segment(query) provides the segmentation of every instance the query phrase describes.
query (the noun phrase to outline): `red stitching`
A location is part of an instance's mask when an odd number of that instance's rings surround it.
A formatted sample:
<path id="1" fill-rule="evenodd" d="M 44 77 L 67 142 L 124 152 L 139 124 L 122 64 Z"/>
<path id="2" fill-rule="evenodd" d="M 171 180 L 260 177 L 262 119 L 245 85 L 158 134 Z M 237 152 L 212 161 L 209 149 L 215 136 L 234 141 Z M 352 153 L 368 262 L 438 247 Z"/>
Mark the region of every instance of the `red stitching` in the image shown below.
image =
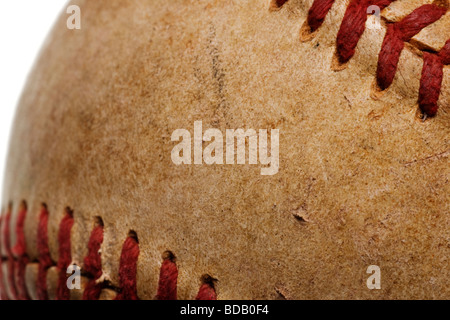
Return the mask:
<path id="1" fill-rule="evenodd" d="M 83 293 L 83 300 L 98 300 L 102 291 L 106 286 L 106 282 L 99 281 L 103 274 L 101 260 L 100 250 L 103 242 L 104 230 L 103 224 L 100 219 L 91 234 L 88 244 L 88 254 L 84 260 L 84 272 L 90 279 Z M 120 259 L 119 272 L 119 278 L 120 288 L 116 300 L 138 300 L 137 289 L 137 264 L 140 251 L 136 233 L 131 232 L 129 237 L 124 242 Z M 73 213 L 68 207 L 66 213 L 60 223 L 58 234 L 59 248 L 59 258 L 57 264 L 59 274 L 56 297 L 57 300 L 70 300 L 70 292 L 66 284 L 67 278 L 66 271 L 71 262 L 71 230 L 74 224 Z M 48 228 L 49 214 L 46 205 L 42 205 L 38 225 L 37 242 L 39 267 L 36 286 L 38 300 L 48 299 L 47 286 L 47 270 L 56 264 L 51 259 L 48 243 Z M 161 300 L 177 300 L 177 288 L 178 270 L 175 255 L 168 251 L 163 256 L 163 262 L 160 269 L 160 275 L 156 299 Z M 19 284 L 28 299 L 25 283 L 25 266 L 29 262 L 27 257 L 24 229 L 24 224 L 26 217 L 26 204 L 24 204 L 19 212 L 16 230 L 18 240 L 13 252 L 19 258 L 15 261 L 11 254 L 6 261 L 10 265 L 11 261 L 20 262 L 20 269 L 24 271 L 16 274 L 15 285 Z M 197 300 L 216 300 L 217 296 L 214 284 L 215 279 L 205 275 L 202 279 L 202 284 L 196 297 Z M 7 226 L 11 216 L 10 210 L 4 217 L 0 217 L 0 225 L 3 229 L 1 240 L 8 245 L 9 233 Z M 17 298 L 26 298 L 19 294 Z M 2 293 L 5 293 L 4 286 L 2 286 Z M 5 294 L 2 299 L 8 299 Z"/>
<path id="2" fill-rule="evenodd" d="M 137 284 L 136 280 L 137 270 L 137 263 L 140 251 L 139 250 L 139 245 L 137 240 L 134 236 L 129 236 L 126 240 L 122 248 L 122 251 L 120 259 L 119 272 L 119 279 L 121 292 L 117 295 L 116 300 L 138 300 L 137 291 Z"/>
<path id="3" fill-rule="evenodd" d="M 137 236 L 129 236 L 123 245 L 119 268 L 120 292 L 115 300 L 138 300 L 136 279 L 137 271 L 137 263 L 140 251 Z M 88 254 L 84 260 L 84 270 L 92 278 L 85 289 L 83 296 L 83 300 L 98 300 L 102 290 L 105 286 L 103 282 L 97 284 L 97 280 L 102 276 L 101 258 L 99 251 L 103 242 L 103 224 L 96 226 L 92 231 L 88 245 Z M 71 248 L 70 233 L 74 223 L 73 214 L 70 209 L 66 209 L 66 214 L 62 220 L 58 231 L 59 251 L 59 258 L 57 264 L 59 275 L 56 299 L 61 300 L 70 299 L 70 292 L 66 284 L 67 276 L 65 271 L 71 262 Z M 48 299 L 46 278 L 48 269 L 55 264 L 51 259 L 48 243 L 48 224 L 49 214 L 45 205 L 43 205 L 40 213 L 37 240 L 37 244 L 39 255 L 39 272 L 37 282 L 38 299 Z M 156 300 L 177 300 L 177 287 L 178 269 L 175 262 L 175 255 L 166 251 L 160 271 L 160 276 Z M 26 256 L 25 236 L 23 228 L 26 215 L 26 206 L 19 213 L 16 230 L 18 237 L 18 242 L 14 249 L 14 253 L 19 256 Z M 217 300 L 213 282 L 207 278 L 201 286 L 196 298 L 198 300 Z M 8 212 L 4 219 L 3 242 L 8 243 L 9 231 L 6 227 L 12 213 Z M 16 278 L 16 283 L 24 283 L 24 272 L 19 275 L 20 279 Z M 14 259 L 9 255 L 8 263 Z"/>
<path id="4" fill-rule="evenodd" d="M 160 277 L 159 281 L 157 294 L 156 299 L 159 300 L 177 300 L 177 286 L 178 270 L 175 262 L 175 258 L 172 253 L 168 252 L 165 257 L 160 270 Z"/>
<path id="5" fill-rule="evenodd" d="M 4 258 L 2 252 L 4 250 L 0 249 L 0 295 L 1 300 L 8 300 L 8 297 L 6 291 L 6 286 L 4 282 L 3 267 L 3 263 L 7 263 L 7 259 Z M 4 228 L 3 224 L 4 220 L 3 213 L 0 217 L 0 248 L 4 247 L 3 246 L 3 232 Z"/>
<path id="6" fill-rule="evenodd" d="M 439 54 L 435 54 L 426 52 L 424 54 L 424 62 L 421 79 L 419 93 L 419 105 L 422 112 L 428 116 L 435 116 L 438 110 L 438 104 L 443 78 L 443 71 L 444 65 L 450 65 L 450 38 Z"/>
<path id="7" fill-rule="evenodd" d="M 4 222 L 3 237 L 3 243 L 7 256 L 7 282 L 10 293 L 12 299 L 17 300 L 18 298 L 16 287 L 14 279 L 15 271 L 15 263 L 13 253 L 11 248 L 10 233 L 11 215 L 12 217 L 11 208 L 9 208 L 6 214 Z"/>
<path id="8" fill-rule="evenodd" d="M 217 281 L 208 275 L 206 275 L 202 277 L 202 284 L 196 297 L 196 300 L 217 300 L 217 296 L 214 282 Z"/>
<path id="9" fill-rule="evenodd" d="M 379 87 L 383 90 L 387 89 L 392 83 L 395 76 L 400 55 L 404 47 L 404 42 L 407 42 L 422 29 L 438 20 L 444 15 L 447 10 L 445 8 L 430 4 L 422 6 L 415 10 L 401 21 L 397 23 L 389 25 L 379 56 L 377 72 L 377 82 Z"/>
<path id="10" fill-rule="evenodd" d="M 26 243 L 24 229 L 25 220 L 27 212 L 27 208 L 26 203 L 22 203 L 18 214 L 16 226 L 16 231 L 17 241 L 15 246 L 12 251 L 16 257 L 15 266 L 15 281 L 17 293 L 17 298 L 20 300 L 29 300 L 29 298 L 25 282 L 25 272 L 26 266 L 29 262 L 29 258 L 26 252 Z"/>
<path id="11" fill-rule="evenodd" d="M 389 25 L 379 56 L 377 75 L 377 82 L 381 89 L 387 89 L 393 81 L 404 42 L 410 41 L 412 37 L 425 27 L 436 21 L 446 13 L 447 9 L 436 5 L 424 5 L 414 11 L 400 22 Z M 24 225 L 27 211 L 25 204 L 19 212 L 16 227 L 17 245 L 11 250 L 10 235 L 11 209 L 4 217 L 0 217 L 1 238 L 7 257 L 8 274 L 7 279 L 13 298 L 28 299 L 24 281 L 25 267 L 29 261 L 26 252 Z M 377 5 L 382 9 L 395 0 L 352 0 L 347 9 L 337 37 L 337 54 L 341 63 L 346 63 L 354 54 L 356 46 L 364 30 L 367 17 L 366 8 L 370 5 Z M 437 103 L 443 78 L 443 65 L 450 65 L 450 38 L 439 53 L 424 52 L 423 56 L 424 62 L 419 93 L 419 104 L 422 111 L 429 116 L 435 115 L 438 109 Z M 124 242 L 120 259 L 119 273 L 120 291 L 116 300 L 137 300 L 137 264 L 140 251 L 138 242 L 135 236 L 129 236 Z M 93 229 L 88 245 L 88 256 L 84 259 L 85 270 L 91 278 L 83 295 L 84 299 L 97 300 L 106 284 L 97 282 L 102 275 L 101 257 L 99 253 L 103 240 L 103 225 L 98 225 Z M 70 232 L 74 223 L 72 211 L 68 208 L 58 231 L 59 249 L 59 257 L 57 265 L 59 273 L 57 299 L 70 299 L 70 292 L 66 285 L 66 270 L 71 262 L 71 245 Z M 37 245 L 39 256 L 39 269 L 37 283 L 38 299 L 48 299 L 46 277 L 48 268 L 55 265 L 51 258 L 48 243 L 48 222 L 49 214 L 44 204 L 40 212 L 37 240 Z M 156 299 L 161 300 L 176 300 L 178 271 L 174 257 L 171 253 L 164 260 L 161 267 Z M 316 0 L 310 8 L 307 21 L 312 33 L 322 25 L 335 0 Z M 197 300 L 217 300 L 217 295 L 213 279 L 207 276 L 202 280 L 202 284 L 196 297 Z M 5 292 L 6 286 L 0 269 L 0 287 L 2 300 L 8 298 Z M 276 0 L 275 4 L 281 8 L 288 0 Z"/>
<path id="12" fill-rule="evenodd" d="M 47 208 L 45 204 L 43 204 L 41 209 L 38 226 L 37 239 L 37 247 L 39 255 L 39 263 L 37 285 L 37 295 L 39 300 L 48 300 L 47 283 L 46 284 L 47 273 L 48 269 L 54 264 L 51 258 L 48 243 L 48 224 L 49 214 Z"/>
<path id="13" fill-rule="evenodd" d="M 87 285 L 83 294 L 83 300 L 98 300 L 100 296 L 101 291 L 104 287 L 104 283 L 97 283 L 97 280 L 102 276 L 102 272 L 101 257 L 99 252 L 103 241 L 103 225 L 100 224 L 95 227 L 92 232 L 89 240 L 88 247 L 88 254 L 84 261 L 84 268 L 87 273 L 93 278 L 89 280 Z"/>
<path id="14" fill-rule="evenodd" d="M 337 37 L 337 52 L 340 63 L 347 63 L 353 56 L 355 52 L 355 49 L 365 29 L 365 25 L 368 15 L 367 10 L 369 6 L 374 5 L 378 6 L 382 10 L 392 2 L 396 0 L 352 0 L 346 11 L 339 31 Z"/>
<path id="15" fill-rule="evenodd" d="M 443 65 L 450 65 L 450 38 L 446 43 L 444 47 L 445 48 L 442 48 L 439 54 L 440 57 L 442 61 Z"/>
<path id="16" fill-rule="evenodd" d="M 310 25 L 311 32 L 313 32 L 317 30 L 323 23 L 328 13 L 335 1 L 336 0 L 315 0 L 311 8 L 310 7 L 307 20 L 309 27 Z"/>
<path id="17" fill-rule="evenodd" d="M 70 291 L 67 285 L 67 275 L 66 271 L 72 261 L 71 254 L 71 229 L 74 223 L 73 214 L 72 210 L 67 207 L 66 213 L 60 224 L 58 236 L 59 248 L 59 258 L 57 263 L 57 267 L 59 272 L 59 276 L 57 289 L 56 300 L 70 300 Z"/>
<path id="18" fill-rule="evenodd" d="M 448 10 L 447 6 L 442 6 L 434 4 L 426 4 L 416 9 L 410 14 L 399 22 L 389 24 L 387 30 L 378 59 L 377 74 L 377 85 L 382 90 L 387 89 L 392 83 L 395 76 L 400 56 L 405 42 L 409 42 L 412 38 L 424 28 L 440 19 Z M 336 52 L 338 59 L 341 64 L 347 63 L 354 55 L 357 44 L 365 29 L 365 23 L 367 19 L 367 8 L 372 5 L 377 5 L 381 10 L 397 0 L 352 0 L 347 8 L 337 36 L 336 45 Z M 449 40 L 439 54 L 424 52 L 424 65 L 422 71 L 419 94 L 419 107 L 428 116 L 434 116 L 438 110 L 438 103 L 443 77 L 443 66 L 449 64 L 450 57 Z M 315 0 L 309 11 L 307 21 L 311 32 L 316 31 L 322 24 L 335 0 Z"/>
<path id="19" fill-rule="evenodd" d="M 213 287 L 209 284 L 203 284 L 200 289 L 196 298 L 196 300 L 217 300 L 216 292 L 215 291 Z"/>

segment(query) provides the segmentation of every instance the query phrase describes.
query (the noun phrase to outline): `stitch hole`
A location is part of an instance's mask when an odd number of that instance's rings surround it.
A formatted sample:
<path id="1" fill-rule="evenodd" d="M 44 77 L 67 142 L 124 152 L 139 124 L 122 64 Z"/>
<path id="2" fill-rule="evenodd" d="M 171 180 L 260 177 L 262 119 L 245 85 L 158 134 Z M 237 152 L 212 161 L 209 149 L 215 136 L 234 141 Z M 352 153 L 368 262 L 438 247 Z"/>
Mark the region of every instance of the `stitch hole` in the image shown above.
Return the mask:
<path id="1" fill-rule="evenodd" d="M 271 0 L 271 1 L 270 5 L 269 10 L 274 11 L 276 11 L 280 10 L 285 3 L 289 1 L 287 0 Z"/>
<path id="2" fill-rule="evenodd" d="M 172 262 L 176 262 L 176 256 L 172 253 L 174 252 L 169 251 L 165 251 L 162 255 L 162 259 L 164 260 L 168 260 Z"/>
<path id="3" fill-rule="evenodd" d="M 73 218 L 74 211 L 69 207 L 66 207 L 65 209 L 65 213 L 69 215 L 69 216 Z"/>
<path id="4" fill-rule="evenodd" d="M 26 200 L 22 200 L 20 205 L 20 209 L 23 210 L 27 210 L 28 207 L 27 204 Z"/>
<path id="5" fill-rule="evenodd" d="M 414 107 L 416 107 L 415 117 L 416 121 L 421 122 L 419 123 L 424 123 L 429 117 L 426 113 L 422 111 L 419 105 L 418 104 Z"/>
<path id="6" fill-rule="evenodd" d="M 99 227 L 104 227 L 104 223 L 102 218 L 100 216 L 96 216 L 94 219 L 94 227 L 101 226 Z"/>
<path id="7" fill-rule="evenodd" d="M 128 237 L 134 239 L 139 245 L 139 241 L 137 233 L 133 230 L 130 230 L 128 234 Z"/>
<path id="8" fill-rule="evenodd" d="M 382 98 L 387 89 L 386 90 L 382 90 L 378 84 L 377 79 L 375 78 L 371 85 L 370 96 L 373 100 L 378 100 Z"/>
<path id="9" fill-rule="evenodd" d="M 350 60 L 344 63 L 342 62 L 337 51 L 337 49 L 334 53 L 331 63 L 331 69 L 336 72 L 338 72 L 346 69 L 347 68 L 350 61 Z"/>
<path id="10" fill-rule="evenodd" d="M 316 35 L 317 34 L 319 29 L 317 29 L 314 31 L 313 31 L 308 22 L 308 20 L 306 20 L 303 24 L 300 30 L 299 38 L 301 42 L 308 42 L 312 40 Z"/>
<path id="11" fill-rule="evenodd" d="M 214 278 L 208 274 L 205 274 L 201 276 L 200 280 L 202 284 L 204 284 L 208 285 L 214 289 L 215 291 L 215 286 L 218 281 L 218 279 Z"/>

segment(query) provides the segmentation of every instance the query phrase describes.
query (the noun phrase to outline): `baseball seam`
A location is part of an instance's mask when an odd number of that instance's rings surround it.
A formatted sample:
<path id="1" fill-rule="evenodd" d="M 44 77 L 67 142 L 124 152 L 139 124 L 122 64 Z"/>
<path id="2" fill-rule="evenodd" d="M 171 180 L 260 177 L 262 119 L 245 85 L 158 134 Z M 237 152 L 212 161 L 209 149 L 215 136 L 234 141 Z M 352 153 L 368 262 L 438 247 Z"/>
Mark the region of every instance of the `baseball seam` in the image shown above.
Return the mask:
<path id="1" fill-rule="evenodd" d="M 101 218 L 97 216 L 88 244 L 88 254 L 85 258 L 82 273 L 88 280 L 82 296 L 83 300 L 99 300 L 102 290 L 107 288 L 115 290 L 117 294 L 114 300 L 138 300 L 137 283 L 137 265 L 140 252 L 138 236 L 134 231 L 130 231 L 123 245 L 119 265 L 119 288 L 112 288 L 102 276 L 103 274 L 101 263 L 101 249 L 104 227 Z M 58 248 L 59 257 L 56 264 L 51 260 L 48 244 L 48 229 L 49 213 L 45 204 L 43 203 L 39 217 L 37 237 L 38 254 L 38 274 L 35 285 L 38 300 L 49 300 L 47 271 L 56 266 L 58 277 L 55 300 L 69 300 L 71 296 L 67 283 L 68 276 L 65 271 L 72 264 L 71 249 L 71 231 L 74 224 L 74 214 L 72 209 L 66 207 L 64 216 L 60 224 L 58 234 L 59 250 Z M 6 262 L 6 268 L 1 268 L 0 279 L 0 289 L 2 300 L 12 299 L 17 300 L 29 300 L 31 296 L 25 282 L 25 272 L 29 259 L 26 253 L 26 244 L 23 229 L 27 212 L 26 201 L 20 207 L 16 224 L 17 242 L 15 247 L 11 250 L 10 241 L 11 209 L 7 211 L 6 215 L 0 220 L 2 234 L 1 243 L 7 254 L 6 259 L 2 260 L 2 267 Z M 172 252 L 167 251 L 162 255 L 163 261 L 160 270 L 160 276 L 155 300 L 177 300 L 177 287 L 178 269 L 175 256 Z M 216 300 L 215 279 L 208 275 L 202 275 L 201 280 L 201 285 L 195 300 Z"/>
<path id="2" fill-rule="evenodd" d="M 448 3 L 436 0 L 435 4 L 425 4 L 416 9 L 397 23 L 386 22 L 387 30 L 378 59 L 376 78 L 376 88 L 372 98 L 376 98 L 391 85 L 395 76 L 401 52 L 407 43 L 423 29 L 439 20 L 448 10 Z M 333 68 L 336 72 L 343 70 L 354 55 L 358 43 L 364 32 L 368 14 L 367 11 L 370 6 L 377 6 L 382 10 L 397 0 L 351 0 L 344 15 L 336 40 L 336 54 Z M 427 117 L 435 116 L 438 110 L 438 104 L 443 78 L 443 66 L 449 64 L 450 48 L 450 39 L 448 39 L 443 49 L 439 52 L 429 52 L 416 48 L 424 60 L 420 85 L 418 104 L 421 111 Z M 307 20 L 301 29 L 300 36 L 301 41 L 309 41 L 315 36 L 336 0 L 315 0 L 309 10 Z M 274 1 L 271 7 L 281 8 L 287 1 Z"/>

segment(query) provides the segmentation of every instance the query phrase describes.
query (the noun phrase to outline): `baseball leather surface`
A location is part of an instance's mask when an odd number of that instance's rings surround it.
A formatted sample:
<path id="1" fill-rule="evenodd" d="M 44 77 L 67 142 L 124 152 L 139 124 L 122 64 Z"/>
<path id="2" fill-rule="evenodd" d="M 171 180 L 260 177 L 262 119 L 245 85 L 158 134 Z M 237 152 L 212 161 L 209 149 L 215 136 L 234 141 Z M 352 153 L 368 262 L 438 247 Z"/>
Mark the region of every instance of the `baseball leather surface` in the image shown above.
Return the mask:
<path id="1" fill-rule="evenodd" d="M 295 0 L 284 1 L 242 0 L 154 0 L 72 1 L 82 9 L 82 30 L 66 29 L 67 14 L 61 16 L 45 43 L 22 96 L 14 123 L 3 192 L 1 240 L 2 253 L 1 284 L 2 299 L 334 299 L 450 299 L 449 131 L 450 115 L 450 18 L 447 1 Z M 261 164 L 174 164 L 172 133 L 181 128 L 193 134 L 195 121 L 202 121 L 203 130 L 254 129 L 279 130 L 279 169 L 275 175 L 261 175 Z M 82 269 L 82 289 L 69 291 L 65 286 L 66 268 L 73 263 Z M 368 290 L 366 268 L 374 265 L 381 269 L 381 290 Z M 366 13 L 370 4 L 381 9 L 379 27 L 370 27 L 378 16 Z"/>

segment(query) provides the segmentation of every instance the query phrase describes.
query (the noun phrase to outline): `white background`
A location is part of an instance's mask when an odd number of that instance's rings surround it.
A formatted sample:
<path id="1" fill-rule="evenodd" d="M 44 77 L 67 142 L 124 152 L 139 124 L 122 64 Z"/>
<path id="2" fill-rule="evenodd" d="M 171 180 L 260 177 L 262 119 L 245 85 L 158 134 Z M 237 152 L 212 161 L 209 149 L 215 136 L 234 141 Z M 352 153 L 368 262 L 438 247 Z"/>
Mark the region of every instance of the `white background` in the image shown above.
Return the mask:
<path id="1" fill-rule="evenodd" d="M 57 17 L 66 7 L 66 0 L 46 0 L 42 1 L 34 0 L 12 0 L 7 1 L 1 1 L 0 12 L 0 102 L 0 185 L 3 185 L 3 179 L 9 142 L 8 141 L 16 106 L 27 77 L 41 46 Z"/>

